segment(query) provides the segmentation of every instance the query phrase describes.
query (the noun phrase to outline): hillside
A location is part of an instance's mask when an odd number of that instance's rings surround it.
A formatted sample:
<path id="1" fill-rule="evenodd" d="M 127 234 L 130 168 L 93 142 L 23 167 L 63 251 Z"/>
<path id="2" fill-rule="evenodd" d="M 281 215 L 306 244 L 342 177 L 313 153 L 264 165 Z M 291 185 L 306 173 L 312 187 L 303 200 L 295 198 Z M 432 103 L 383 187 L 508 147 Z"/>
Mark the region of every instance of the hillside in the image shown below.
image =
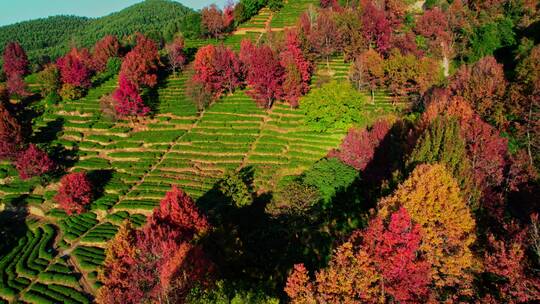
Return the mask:
<path id="1" fill-rule="evenodd" d="M 41 56 L 47 55 L 54 56 L 59 56 L 65 49 L 68 41 L 81 30 L 87 27 L 93 21 L 88 18 L 72 16 L 52 16 L 54 17 L 45 18 L 22 22 L 11 25 L 0 27 L 0 49 L 3 49 L 6 44 L 11 41 L 19 41 L 28 52 L 29 57 L 35 59 Z"/>
<path id="2" fill-rule="evenodd" d="M 12 33 L 24 25 L 33 48 L 29 56 L 51 56 L 66 49 L 71 42 L 87 47 L 108 33 L 118 35 L 121 45 L 111 36 L 97 44 L 90 59 L 73 50 L 41 71 L 22 77 L 19 47 L 13 44 L 6 48 L 6 82 L 0 84 L 0 304 L 19 303 L 133 304 L 154 303 L 218 304 L 391 303 L 536 303 L 540 301 L 540 97 L 540 44 L 523 33 L 539 33 L 540 9 L 475 1 L 463 6 L 454 0 L 419 1 L 399 0 L 382 9 L 378 0 L 362 0 L 360 11 L 353 0 L 238 0 L 231 10 L 211 6 L 196 13 L 170 0 L 149 0 L 98 19 L 61 16 L 4 27 Z M 56 24 L 54 43 L 39 45 L 51 26 Z M 511 45 L 496 33 L 504 27 L 516 37 Z M 177 30 L 199 28 L 198 35 L 178 37 Z M 29 86 L 33 94 L 18 91 L 18 80 Z M 255 7 L 256 14 L 240 19 L 242 13 Z M 136 37 L 121 37 L 136 31 L 146 32 Z M 104 70 L 94 68 L 95 63 L 108 63 Z M 154 43 L 158 32 L 165 43 Z"/>
<path id="3" fill-rule="evenodd" d="M 148 33 L 154 31 L 162 32 L 172 24 L 178 24 L 186 14 L 194 13 L 194 11 L 175 1 L 165 0 L 148 0 L 122 10 L 100 18 L 90 18 L 71 16 L 58 16 L 22 22 L 16 24 L 0 27 L 0 52 L 2 52 L 5 45 L 11 41 L 18 41 L 28 53 L 29 58 L 33 63 L 45 57 L 55 58 L 65 53 L 68 48 L 74 43 L 78 46 L 87 47 L 91 46 L 105 35 L 112 34 L 121 37 L 137 32 Z"/>

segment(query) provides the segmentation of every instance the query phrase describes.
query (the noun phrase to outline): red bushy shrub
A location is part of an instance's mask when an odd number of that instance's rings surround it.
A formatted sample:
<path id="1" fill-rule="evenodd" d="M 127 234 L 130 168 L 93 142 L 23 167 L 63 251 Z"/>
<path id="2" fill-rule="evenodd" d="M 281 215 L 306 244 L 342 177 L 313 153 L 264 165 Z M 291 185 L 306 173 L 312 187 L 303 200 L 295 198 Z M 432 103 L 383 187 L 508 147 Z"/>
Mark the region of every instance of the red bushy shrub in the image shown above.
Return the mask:
<path id="1" fill-rule="evenodd" d="M 19 154 L 15 163 L 16 168 L 18 171 L 20 178 L 24 180 L 50 172 L 54 169 L 54 162 L 49 158 L 48 154 L 37 147 L 33 144 L 30 144 L 28 148 L 24 151 Z"/>
<path id="2" fill-rule="evenodd" d="M 93 191 L 92 186 L 87 176 L 84 172 L 80 172 L 76 173 L 71 173 L 63 177 L 60 182 L 60 187 L 57 194 L 54 199 L 67 214 L 70 215 L 75 213 L 78 214 L 82 213 L 90 203 L 93 197 Z"/>

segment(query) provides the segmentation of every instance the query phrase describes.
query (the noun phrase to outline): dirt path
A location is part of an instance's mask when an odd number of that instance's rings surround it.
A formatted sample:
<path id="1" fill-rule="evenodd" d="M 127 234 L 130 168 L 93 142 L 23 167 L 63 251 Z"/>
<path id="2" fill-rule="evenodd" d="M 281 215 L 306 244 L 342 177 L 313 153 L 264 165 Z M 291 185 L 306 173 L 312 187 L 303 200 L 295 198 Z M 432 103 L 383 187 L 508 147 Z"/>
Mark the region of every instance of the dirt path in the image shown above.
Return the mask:
<path id="1" fill-rule="evenodd" d="M 89 294 L 94 296 L 96 293 L 96 291 L 93 286 L 89 282 L 85 274 L 79 266 L 77 262 L 73 260 L 73 256 L 69 255 L 68 256 L 67 264 L 73 267 L 77 272 L 81 274 L 80 278 L 79 279 L 79 283 L 83 288 L 84 291 Z"/>

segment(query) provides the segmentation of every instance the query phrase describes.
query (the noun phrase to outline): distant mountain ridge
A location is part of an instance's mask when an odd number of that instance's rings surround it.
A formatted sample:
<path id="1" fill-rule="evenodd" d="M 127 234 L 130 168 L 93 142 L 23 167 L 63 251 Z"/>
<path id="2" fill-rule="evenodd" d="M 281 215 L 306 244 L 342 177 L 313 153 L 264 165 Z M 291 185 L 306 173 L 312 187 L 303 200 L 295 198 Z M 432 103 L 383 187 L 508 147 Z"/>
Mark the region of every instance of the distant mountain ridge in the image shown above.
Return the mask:
<path id="1" fill-rule="evenodd" d="M 156 31 L 161 32 L 172 24 L 178 24 L 186 15 L 195 13 L 195 11 L 175 1 L 167 0 L 146 0 L 117 12 L 98 18 L 92 18 L 73 16 L 56 16 L 20 22 L 15 24 L 0 27 L 0 51 L 2 52 L 6 44 L 11 41 L 18 41 L 26 51 L 31 61 L 35 62 L 43 60 L 47 57 L 56 58 L 66 52 L 71 45 L 89 47 L 104 36 L 108 34 L 116 35 L 120 37 L 132 34 L 137 31 L 145 33 Z"/>

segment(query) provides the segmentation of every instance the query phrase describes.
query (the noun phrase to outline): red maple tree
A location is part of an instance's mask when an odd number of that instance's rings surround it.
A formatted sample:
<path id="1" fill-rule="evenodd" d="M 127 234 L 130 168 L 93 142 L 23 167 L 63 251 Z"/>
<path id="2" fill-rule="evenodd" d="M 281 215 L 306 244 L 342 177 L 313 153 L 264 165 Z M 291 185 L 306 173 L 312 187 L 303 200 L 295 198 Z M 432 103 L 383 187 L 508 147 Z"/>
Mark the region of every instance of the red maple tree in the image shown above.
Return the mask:
<path id="1" fill-rule="evenodd" d="M 284 99 L 289 102 L 292 107 L 297 107 L 299 98 L 304 95 L 309 91 L 309 84 L 313 67 L 311 63 L 305 58 L 301 48 L 301 44 L 297 32 L 292 30 L 286 32 L 285 48 L 280 54 L 281 65 L 285 68 L 285 73 L 283 85 Z"/>
<path id="2" fill-rule="evenodd" d="M 90 203 L 93 197 L 93 191 L 92 186 L 85 172 L 78 172 L 76 173 L 71 173 L 63 177 L 60 182 L 60 186 L 57 194 L 54 198 L 55 200 L 65 212 L 69 215 L 82 213 Z"/>
<path id="3" fill-rule="evenodd" d="M 362 22 L 362 31 L 364 38 L 370 46 L 375 47 L 381 53 L 386 53 L 390 49 L 390 45 L 392 30 L 390 21 L 386 17 L 385 11 L 375 6 L 372 1 L 363 1 Z"/>
<path id="4" fill-rule="evenodd" d="M 439 8 L 435 7 L 424 12 L 424 14 L 420 16 L 416 23 L 415 28 L 415 32 L 427 39 L 429 48 L 432 53 L 439 57 L 446 57 L 450 55 L 452 40 L 452 35 L 446 14 Z"/>
<path id="5" fill-rule="evenodd" d="M 422 238 L 419 224 L 414 224 L 406 209 L 402 207 L 391 216 L 387 227 L 380 216 L 372 221 L 368 229 L 364 232 L 363 243 L 370 248 L 371 254 L 384 280 L 384 287 L 390 296 L 397 301 L 405 303 L 410 302 L 419 302 L 426 298 L 429 293 L 430 275 L 431 265 L 426 261 L 418 257 L 418 252 Z"/>
<path id="6" fill-rule="evenodd" d="M 57 60 L 57 65 L 60 72 L 62 83 L 71 85 L 75 87 L 86 88 L 90 87 L 91 83 L 90 79 L 92 71 L 90 70 L 91 58 L 89 53 L 87 49 L 83 49 L 79 50 L 73 47 L 70 52 L 65 55 Z"/>
<path id="7" fill-rule="evenodd" d="M 8 90 L 10 94 L 14 94 L 22 97 L 26 96 L 29 94 L 26 89 L 26 84 L 22 76 L 17 74 L 12 76 L 7 79 L 6 83 Z"/>
<path id="8" fill-rule="evenodd" d="M 217 47 L 209 45 L 199 49 L 195 57 L 194 64 L 195 73 L 192 79 L 204 85 L 205 89 L 209 92 L 216 98 L 225 92 L 233 93 L 235 89 L 240 86 L 243 77 L 242 66 L 236 54 L 231 49 L 221 45 Z"/>
<path id="9" fill-rule="evenodd" d="M 7 87 L 10 94 L 16 94 L 20 96 L 24 96 L 27 95 L 26 86 L 24 82 L 23 77 L 28 71 L 29 62 L 26 54 L 24 50 L 18 42 L 11 42 L 6 45 L 3 56 L 3 69 L 7 79 Z"/>
<path id="10" fill-rule="evenodd" d="M 158 49 L 156 43 L 152 40 L 139 33 L 137 35 L 137 44 L 132 51 L 129 52 L 124 59 L 120 71 L 120 75 L 122 75 L 139 89 L 142 86 L 154 87 L 157 83 L 157 77 L 156 73 L 158 66 L 159 58 Z"/>
<path id="11" fill-rule="evenodd" d="M 8 78 L 14 75 L 19 75 L 21 76 L 25 75 L 28 71 L 29 62 L 26 54 L 24 50 L 18 42 L 11 42 L 6 45 L 4 50 L 3 57 L 3 68 L 4 72 Z"/>
<path id="12" fill-rule="evenodd" d="M 171 67 L 173 74 L 178 70 L 182 70 L 187 60 L 186 55 L 184 51 L 184 40 L 180 37 L 176 37 L 172 42 L 166 45 L 165 49 L 166 49 L 170 67 Z"/>
<path id="13" fill-rule="evenodd" d="M 315 22 L 312 24 L 309 32 L 308 41 L 311 47 L 318 56 L 326 59 L 327 67 L 330 70 L 329 61 L 330 57 L 339 50 L 340 42 L 340 35 L 338 35 L 338 28 L 336 22 L 335 22 L 333 13 L 329 11 L 324 11 L 319 13 Z"/>
<path id="14" fill-rule="evenodd" d="M 234 9 L 233 5 L 228 5 L 223 12 L 214 4 L 213 4 L 208 7 L 203 8 L 201 12 L 201 18 L 202 16 L 201 24 L 212 37 L 217 38 L 221 36 L 230 26 L 234 20 Z"/>
<path id="15" fill-rule="evenodd" d="M 540 298 L 540 279 L 533 272 L 533 267 L 527 256 L 528 238 L 528 229 L 521 229 L 515 224 L 504 225 L 504 237 L 498 237 L 492 233 L 488 234 L 488 247 L 484 255 L 485 271 L 497 277 L 492 286 L 495 287 L 495 293 L 491 293 L 482 300 L 486 303 L 524 303 L 538 301 Z"/>
<path id="16" fill-rule="evenodd" d="M 107 35 L 95 44 L 92 54 L 92 68 L 98 72 L 102 72 L 106 69 L 108 60 L 111 58 L 119 56 L 120 46 L 119 42 L 116 36 L 111 35 Z"/>
<path id="17" fill-rule="evenodd" d="M 150 112 L 150 108 L 145 105 L 139 93 L 137 86 L 129 80 L 123 75 L 121 75 L 119 81 L 119 87 L 115 90 L 113 94 L 113 98 L 115 102 L 115 109 L 118 115 L 123 116 L 142 116 L 146 115 Z"/>
<path id="18" fill-rule="evenodd" d="M 314 282 L 310 280 L 308 273 L 303 265 L 295 265 L 293 273 L 289 276 L 285 289 L 293 303 L 378 303 L 392 300 L 405 303 L 417 303 L 426 301 L 429 295 L 429 285 L 431 281 L 431 265 L 425 260 L 420 252 L 422 236 L 419 225 L 413 222 L 405 208 L 401 208 L 390 216 L 388 223 L 381 217 L 374 218 L 365 231 L 356 231 L 348 241 L 337 249 L 330 262 L 328 267 L 319 271 Z"/>
<path id="19" fill-rule="evenodd" d="M 379 146 L 381 142 L 386 136 L 392 126 L 385 120 L 379 120 L 369 129 L 350 129 L 347 135 L 340 146 L 339 150 L 334 150 L 329 153 L 329 157 L 335 157 L 340 159 L 344 163 L 358 170 L 363 171 L 366 167 L 373 159 L 376 150 Z"/>
<path id="20" fill-rule="evenodd" d="M 33 144 L 30 144 L 28 148 L 19 154 L 15 163 L 16 168 L 19 174 L 20 178 L 24 180 L 47 173 L 53 170 L 55 166 L 53 161 L 49 158 L 48 154 L 37 147 Z"/>
<path id="21" fill-rule="evenodd" d="M 246 72 L 246 82 L 250 88 L 247 94 L 254 98 L 259 105 L 268 108 L 270 108 L 275 100 L 279 100 L 283 98 L 283 91 L 282 87 L 285 73 L 285 69 L 281 65 L 277 54 L 267 45 L 256 46 L 249 40 L 243 40 L 241 44 L 240 59 L 244 65 Z"/>
<path id="22" fill-rule="evenodd" d="M 507 122 L 504 113 L 506 101 L 504 97 L 506 92 L 507 82 L 504 75 L 504 70 L 502 64 L 497 63 L 496 58 L 489 56 L 481 59 L 473 65 L 465 65 L 460 68 L 453 77 L 450 83 L 449 88 L 454 95 L 461 96 L 470 103 L 474 110 L 484 119 L 502 126 Z"/>
<path id="23" fill-rule="evenodd" d="M 14 158 L 22 147 L 23 143 L 22 131 L 21 126 L 15 117 L 13 117 L 9 110 L 5 106 L 2 101 L 0 103 L 0 160 L 6 159 L 10 159 Z"/>

